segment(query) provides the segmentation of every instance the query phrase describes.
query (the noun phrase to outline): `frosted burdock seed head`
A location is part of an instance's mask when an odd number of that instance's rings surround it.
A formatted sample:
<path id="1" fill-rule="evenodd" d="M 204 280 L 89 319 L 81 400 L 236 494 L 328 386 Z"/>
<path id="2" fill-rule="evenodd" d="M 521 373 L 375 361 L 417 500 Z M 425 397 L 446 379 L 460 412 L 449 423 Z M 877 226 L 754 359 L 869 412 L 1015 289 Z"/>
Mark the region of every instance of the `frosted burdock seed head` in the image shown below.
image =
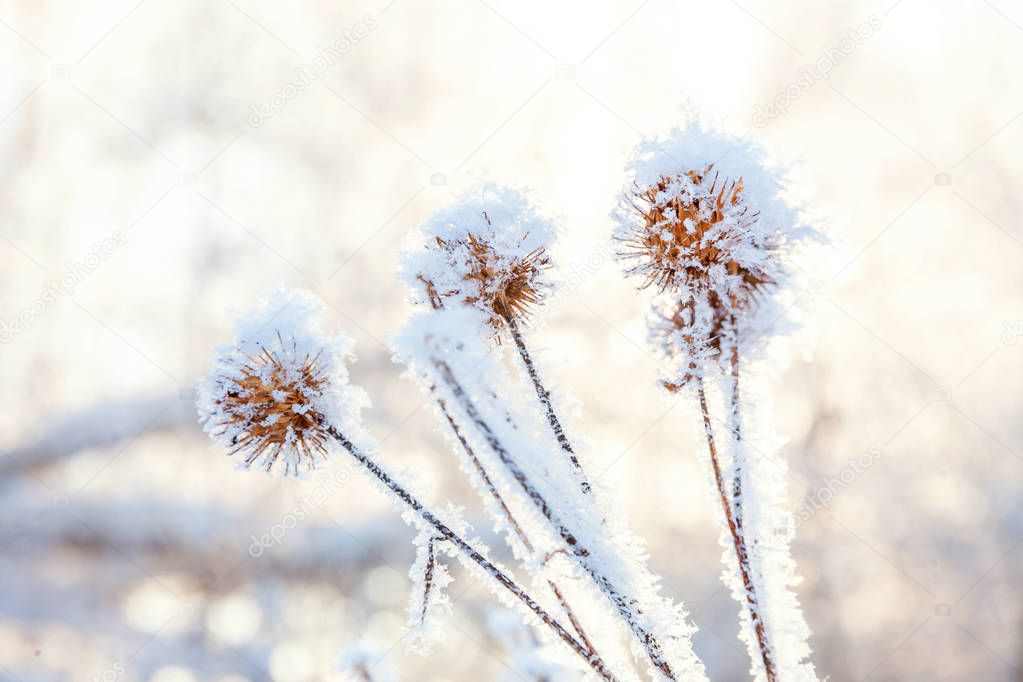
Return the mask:
<path id="1" fill-rule="evenodd" d="M 693 124 L 662 139 L 646 143 L 638 149 L 630 170 L 631 180 L 615 214 L 618 258 L 625 263 L 627 273 L 641 278 L 641 287 L 652 287 L 683 300 L 713 291 L 730 313 L 748 308 L 784 282 L 787 274 L 783 259 L 794 243 L 814 233 L 804 225 L 795 206 L 785 197 L 784 173 L 768 164 L 764 152 L 753 144 Z"/>
<path id="2" fill-rule="evenodd" d="M 627 274 L 639 277 L 642 287 L 654 287 L 662 296 L 650 318 L 650 339 L 674 369 L 664 385 L 677 389 L 695 376 L 704 376 L 715 362 L 723 365 L 732 363 L 740 345 L 744 354 L 763 348 L 767 340 L 791 326 L 794 310 L 788 258 L 806 241 L 820 236 L 806 224 L 801 206 L 791 198 L 786 171 L 771 163 L 761 148 L 694 123 L 661 139 L 640 145 L 629 170 L 631 178 L 615 213 L 618 259 L 625 264 Z"/>
<path id="3" fill-rule="evenodd" d="M 500 319 L 514 318 L 523 319 L 527 317 L 531 307 L 539 303 L 541 299 L 539 280 L 543 270 L 549 266 L 550 260 L 544 248 L 539 247 L 525 254 L 502 254 L 482 237 L 468 233 L 464 240 L 455 243 L 437 238 L 438 247 L 451 253 L 462 252 L 467 256 L 468 270 L 463 277 L 467 283 L 472 282 L 465 293 L 464 302 L 494 313 Z"/>
<path id="4" fill-rule="evenodd" d="M 554 235 L 553 225 L 538 213 L 524 193 L 514 189 L 487 184 L 461 196 L 456 204 L 437 213 L 425 223 L 409 245 L 402 267 L 403 274 L 412 291 L 414 302 L 428 302 L 434 309 L 454 305 L 468 305 L 483 312 L 492 326 L 498 328 L 508 319 L 525 320 L 551 287 L 546 274 L 551 264 L 547 249 Z"/>
<path id="5" fill-rule="evenodd" d="M 202 384 L 198 401 L 200 420 L 213 439 L 226 447 L 230 455 L 241 454 L 244 469 L 256 464 L 269 471 L 279 462 L 286 476 L 315 468 L 317 460 L 327 457 L 328 426 L 341 424 L 345 414 L 357 414 L 364 400 L 358 391 L 347 384 L 347 373 L 341 361 L 352 345 L 348 339 L 327 335 L 320 329 L 317 315 L 321 308 L 319 301 L 306 292 L 281 290 L 264 299 L 250 315 L 237 321 L 235 342 L 217 348 L 213 370 Z"/>
<path id="6" fill-rule="evenodd" d="M 737 292 L 746 298 L 766 280 L 766 273 L 746 267 L 736 251 L 748 242 L 749 229 L 757 219 L 757 215 L 744 200 L 742 179 L 725 179 L 709 164 L 701 170 L 691 170 L 672 176 L 661 176 L 654 184 L 633 189 L 631 199 L 640 219 L 632 229 L 622 232 L 619 238 L 621 258 L 634 262 L 629 272 L 644 276 L 643 287 L 654 285 L 661 291 L 705 286 L 715 269 L 723 268 L 729 275 L 736 276 Z"/>

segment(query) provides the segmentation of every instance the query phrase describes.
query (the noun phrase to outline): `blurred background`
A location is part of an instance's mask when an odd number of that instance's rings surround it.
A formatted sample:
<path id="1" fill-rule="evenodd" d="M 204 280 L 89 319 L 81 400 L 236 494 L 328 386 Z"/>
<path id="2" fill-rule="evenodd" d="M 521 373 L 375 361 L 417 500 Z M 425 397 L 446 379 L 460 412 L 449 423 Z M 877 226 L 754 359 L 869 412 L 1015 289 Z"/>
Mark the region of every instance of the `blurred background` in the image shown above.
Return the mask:
<path id="1" fill-rule="evenodd" d="M 1023 201 L 1018 190 L 1023 174 L 1023 8 L 1009 0 L 732 2 L 517 3 L 504 0 L 321 2 L 114 0 L 105 3 L 0 1 L 0 368 L 0 678 L 7 680 L 152 680 L 163 682 L 327 679 L 346 644 L 368 636 L 408 680 L 478 680 L 507 675 L 503 649 L 480 624 L 493 603 L 486 589 L 456 574 L 450 641 L 426 659 L 406 653 L 401 642 L 412 534 L 364 479 L 293 481 L 240 472 L 199 433 L 191 400 L 213 345 L 230 338 L 230 313 L 279 283 L 312 289 L 329 303 L 330 321 L 357 335 L 359 359 L 352 376 L 375 400 L 368 419 L 389 464 L 415 470 L 436 500 L 462 501 L 481 533 L 487 526 L 419 394 L 391 361 L 385 339 L 410 314 L 395 269 L 402 236 L 478 177 L 529 185 L 566 228 L 556 254 L 569 284 L 532 336 L 553 384 L 579 402 L 572 428 L 588 440 L 587 465 L 621 498 L 670 594 L 695 613 L 697 650 L 714 680 L 746 680 L 747 658 L 737 636 L 736 606 L 720 584 L 717 530 L 697 454 L 702 436 L 692 402 L 666 403 L 654 382 L 657 366 L 644 345 L 644 304 L 608 257 L 609 220 L 630 148 L 698 111 L 798 162 L 800 185 L 832 236 L 831 248 L 796 265 L 815 352 L 777 370 L 774 406 L 791 468 L 790 505 L 817 500 L 794 541 L 816 666 L 833 680 L 1022 680 L 1023 456 Z"/>

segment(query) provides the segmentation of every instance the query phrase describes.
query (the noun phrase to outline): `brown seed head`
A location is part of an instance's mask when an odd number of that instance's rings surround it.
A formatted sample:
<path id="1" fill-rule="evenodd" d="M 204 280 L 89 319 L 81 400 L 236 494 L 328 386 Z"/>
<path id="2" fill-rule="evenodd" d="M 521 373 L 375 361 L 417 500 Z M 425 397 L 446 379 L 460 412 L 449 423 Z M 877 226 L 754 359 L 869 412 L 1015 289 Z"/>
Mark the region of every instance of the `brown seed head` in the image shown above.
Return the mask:
<path id="1" fill-rule="evenodd" d="M 437 237 L 436 241 L 439 248 L 449 253 L 462 255 L 466 269 L 463 279 L 469 286 L 461 291 L 437 292 L 430 281 L 420 278 L 425 282 L 430 300 L 435 308 L 440 307 L 442 299 L 460 294 L 465 303 L 482 309 L 490 315 L 490 325 L 500 327 L 507 319 L 524 320 L 529 318 L 532 307 L 540 302 L 542 297 L 538 282 L 540 274 L 551 265 L 545 248 L 539 247 L 524 255 L 511 257 L 499 253 L 483 238 L 469 233 L 464 240 L 447 240 Z"/>
<path id="2" fill-rule="evenodd" d="M 239 377 L 232 378 L 223 395 L 215 401 L 219 409 L 219 426 L 232 433 L 230 442 L 233 447 L 230 454 L 246 450 L 246 465 L 265 455 L 264 468 L 269 471 L 284 450 L 294 451 L 300 459 L 313 460 L 316 454 L 326 456 L 325 444 L 328 438 L 324 416 L 317 408 L 317 400 L 327 388 L 328 379 L 317 367 L 317 357 L 306 358 L 297 363 L 279 356 L 278 352 L 265 348 L 241 368 Z"/>
<path id="3" fill-rule="evenodd" d="M 691 170 L 676 176 L 662 176 L 656 184 L 646 188 L 637 188 L 632 195 L 632 206 L 640 215 L 643 223 L 619 239 L 622 246 L 621 257 L 639 261 L 630 271 L 645 276 L 643 287 L 654 285 L 661 291 L 684 285 L 690 288 L 698 288 L 707 281 L 711 267 L 723 265 L 730 275 L 740 275 L 749 294 L 766 281 L 762 276 L 745 268 L 735 259 L 735 246 L 742 243 L 743 234 L 758 218 L 744 202 L 742 179 L 730 180 L 720 177 L 710 164 L 701 171 Z"/>

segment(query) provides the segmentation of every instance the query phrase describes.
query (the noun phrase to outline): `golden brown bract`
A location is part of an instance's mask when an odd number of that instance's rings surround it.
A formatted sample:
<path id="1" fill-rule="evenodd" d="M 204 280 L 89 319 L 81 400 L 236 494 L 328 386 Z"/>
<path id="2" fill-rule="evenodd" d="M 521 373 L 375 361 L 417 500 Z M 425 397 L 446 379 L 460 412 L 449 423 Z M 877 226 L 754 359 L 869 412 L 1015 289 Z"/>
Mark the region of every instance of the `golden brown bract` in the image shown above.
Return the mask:
<path id="1" fill-rule="evenodd" d="M 468 272 L 462 277 L 470 286 L 463 291 L 436 292 L 430 282 L 426 283 L 431 302 L 461 293 L 464 302 L 484 310 L 490 315 L 491 326 L 499 327 L 507 320 L 525 320 L 529 317 L 532 307 L 540 303 L 542 296 L 538 282 L 541 273 L 551 265 L 545 248 L 539 247 L 521 256 L 510 257 L 499 254 L 484 238 L 469 233 L 464 240 L 447 240 L 437 237 L 436 241 L 439 248 L 453 254 L 460 252 L 466 256 Z M 433 307 L 441 307 L 435 302 Z"/>
<path id="2" fill-rule="evenodd" d="M 241 368 L 241 377 L 232 379 L 223 396 L 215 402 L 220 409 L 220 427 L 233 433 L 231 454 L 247 450 L 246 465 L 265 455 L 264 468 L 269 471 L 284 449 L 291 449 L 302 459 L 313 460 L 315 455 L 326 456 L 325 443 L 328 437 L 325 425 L 325 416 L 314 406 L 316 398 L 326 390 L 328 379 L 317 365 L 318 356 L 295 361 L 281 359 L 276 352 L 265 348 Z"/>

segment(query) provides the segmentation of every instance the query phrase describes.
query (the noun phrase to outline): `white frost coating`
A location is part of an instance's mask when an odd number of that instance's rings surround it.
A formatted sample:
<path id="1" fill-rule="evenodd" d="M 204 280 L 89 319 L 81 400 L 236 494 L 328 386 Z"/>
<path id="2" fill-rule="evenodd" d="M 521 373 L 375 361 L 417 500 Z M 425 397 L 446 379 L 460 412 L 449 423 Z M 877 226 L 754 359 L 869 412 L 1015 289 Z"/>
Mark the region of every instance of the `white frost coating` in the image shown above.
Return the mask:
<path id="1" fill-rule="evenodd" d="M 508 273 L 518 263 L 528 262 L 538 253 L 544 253 L 556 236 L 556 228 L 551 219 L 543 215 L 524 190 L 486 183 L 461 195 L 456 202 L 437 212 L 406 238 L 400 271 L 414 303 L 431 303 L 427 282 L 446 307 L 468 302 L 489 316 L 495 314 L 490 304 L 505 282 L 500 275 L 492 279 L 473 277 L 479 266 L 479 252 L 474 252 L 469 242 L 470 237 L 487 245 L 486 268 L 495 273 Z M 553 288 L 544 267 L 533 270 L 529 276 L 530 285 L 542 296 Z"/>
<path id="2" fill-rule="evenodd" d="M 720 325 L 716 322 L 713 308 L 701 297 L 693 297 L 686 306 L 680 305 L 677 295 L 662 294 L 655 299 L 647 316 L 648 341 L 661 360 L 662 383 L 675 391 L 695 379 L 704 379 L 716 375 L 720 348 L 715 343 L 720 334 Z"/>
<path id="3" fill-rule="evenodd" d="M 576 474 L 551 440 L 547 426 L 538 420 L 535 411 L 522 406 L 533 401 L 525 386 L 512 380 L 490 346 L 479 334 L 480 312 L 463 309 L 437 311 L 413 318 L 395 342 L 399 359 L 409 365 L 423 387 L 435 389 L 460 424 L 464 424 L 475 452 L 485 459 L 488 470 L 503 472 L 501 484 L 504 497 L 525 500 L 531 508 L 521 517 L 528 535 L 543 539 L 542 545 L 552 544 L 576 565 L 575 575 L 597 587 L 603 598 L 604 607 L 630 634 L 635 660 L 648 665 L 652 652 L 641 643 L 640 633 L 653 635 L 660 656 L 679 680 L 706 680 L 702 665 L 691 649 L 692 628 L 683 609 L 659 594 L 659 579 L 646 568 L 647 554 L 644 544 L 626 528 L 620 513 L 606 508 L 597 495 L 582 493 Z M 654 679 L 666 679 L 661 671 L 649 669 Z"/>
<path id="4" fill-rule="evenodd" d="M 345 361 L 351 359 L 353 340 L 342 333 L 326 334 L 320 323 L 321 301 L 305 291 L 281 289 L 272 292 L 259 300 L 253 310 L 236 321 L 234 342 L 216 346 L 212 370 L 199 387 L 197 406 L 204 430 L 217 442 L 231 451 L 245 454 L 239 465 L 243 469 L 259 463 L 268 470 L 278 463 L 286 475 L 314 468 L 317 460 L 326 454 L 322 448 L 303 446 L 303 441 L 325 440 L 322 429 L 311 425 L 301 433 L 266 401 L 245 400 L 256 395 L 252 383 L 255 379 L 266 387 L 293 388 L 289 391 L 267 391 L 279 403 L 290 399 L 293 414 L 321 415 L 324 422 L 355 433 L 359 431 L 360 411 L 368 405 L 368 398 L 362 390 L 349 384 Z"/>
<path id="5" fill-rule="evenodd" d="M 445 590 L 452 581 L 449 571 L 440 559 L 443 553 L 442 540 L 433 528 L 423 527 L 415 537 L 416 559 L 408 572 L 412 582 L 409 602 L 408 627 L 405 637 L 410 650 L 422 654 L 428 654 L 434 645 L 445 642 L 446 633 L 442 626 L 443 619 L 452 614 L 451 602 Z M 462 529 L 452 529 L 464 536 Z"/>
<path id="6" fill-rule="evenodd" d="M 730 438 L 732 461 L 738 455 L 743 458 L 743 518 L 751 567 L 769 640 L 775 657 L 778 679 L 787 682 L 816 682 L 818 678 L 810 657 L 809 640 L 811 633 L 794 590 L 802 581 L 790 549 L 794 525 L 787 498 L 788 470 L 787 462 L 777 454 L 784 440 L 773 429 L 773 410 L 767 383 L 758 379 L 763 373 L 746 371 L 743 381 L 742 441 Z M 743 627 L 741 631 L 752 657 L 754 670 L 762 670 L 754 634 L 750 626 L 748 611 L 742 608 Z M 734 566 L 735 556 L 728 536 L 724 553 Z M 736 598 L 735 588 L 740 587 L 736 573 L 731 570 L 729 584 Z M 722 381 L 725 390 L 730 390 L 728 378 Z"/>
<path id="7" fill-rule="evenodd" d="M 443 382 L 439 382 L 430 361 L 428 338 L 435 344 L 441 339 L 464 339 L 446 349 L 446 354 L 460 353 L 466 344 L 479 348 L 479 330 L 486 324 L 486 317 L 473 307 L 458 307 L 433 313 L 417 315 L 410 319 L 401 333 L 394 336 L 395 361 L 408 366 L 407 376 L 417 383 L 425 396 L 431 400 L 442 429 L 453 450 L 459 458 L 460 467 L 466 473 L 480 497 L 496 532 L 504 537 L 514 555 L 534 577 L 540 576 L 543 553 L 552 551 L 556 544 L 529 522 L 533 512 L 529 506 L 523 505 L 521 495 L 514 494 L 513 481 L 506 470 L 487 447 L 480 447 L 470 425 L 455 419 L 457 407 L 441 397 L 445 394 Z M 490 371 L 491 363 L 484 362 L 473 368 L 471 373 L 483 375 Z M 499 350 L 495 349 L 489 352 L 497 359 Z"/>

